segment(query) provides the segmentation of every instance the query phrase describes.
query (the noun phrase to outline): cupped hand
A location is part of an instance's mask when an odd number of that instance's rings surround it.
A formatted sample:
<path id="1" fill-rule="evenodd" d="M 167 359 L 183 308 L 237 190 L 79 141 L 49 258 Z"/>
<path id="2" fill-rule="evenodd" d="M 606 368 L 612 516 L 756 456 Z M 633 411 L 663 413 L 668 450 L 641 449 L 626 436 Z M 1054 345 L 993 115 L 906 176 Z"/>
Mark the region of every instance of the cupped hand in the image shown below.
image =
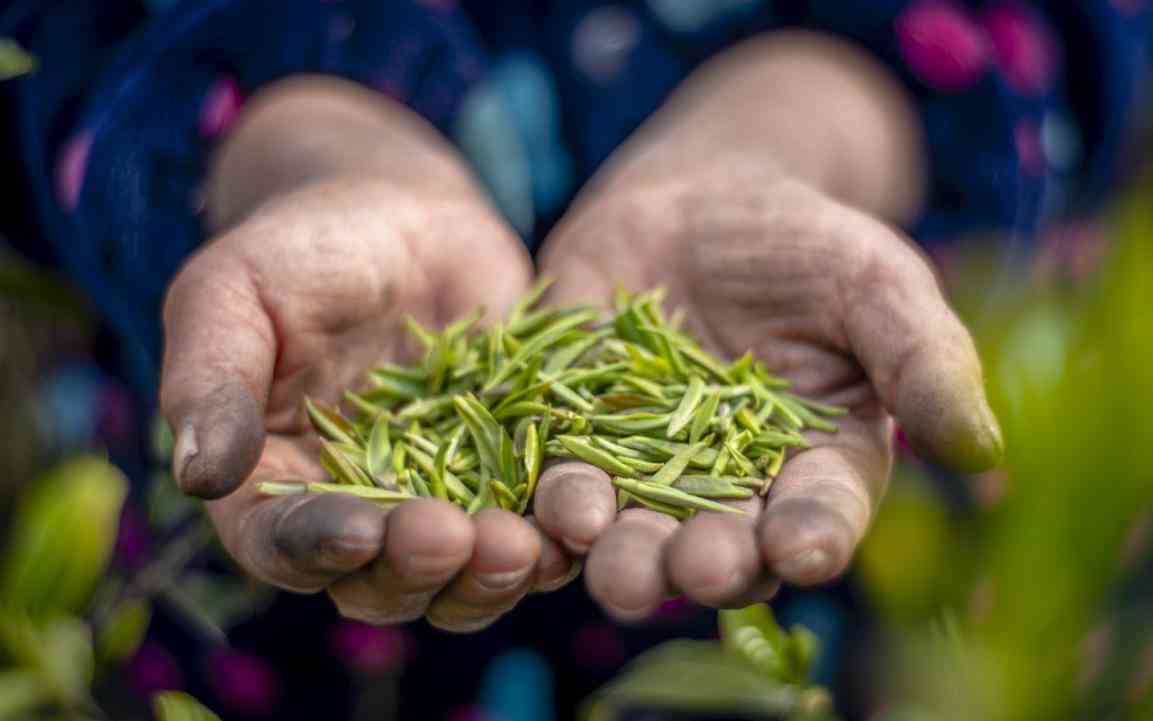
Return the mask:
<path id="1" fill-rule="evenodd" d="M 703 513 L 682 524 L 648 510 L 632 509 L 616 514 L 609 477 L 592 467 L 570 462 L 552 469 L 541 481 L 535 508 L 541 524 L 573 552 L 589 554 L 584 573 L 591 593 L 613 616 L 636 620 L 651 614 L 668 593 L 683 593 L 701 603 L 716 606 L 740 605 L 772 595 L 779 581 L 803 585 L 823 583 L 844 572 L 885 489 L 892 462 L 893 417 L 916 448 L 955 469 L 974 472 L 996 463 L 1001 451 L 1000 431 L 985 399 L 980 364 L 969 334 L 948 306 L 931 269 L 910 242 L 893 229 L 806 186 L 729 155 L 684 174 L 648 175 L 623 171 L 590 189 L 546 244 L 541 272 L 554 277 L 553 300 L 607 302 L 617 284 L 636 290 L 665 286 L 670 308 L 683 308 L 686 326 L 719 355 L 734 357 L 750 350 L 803 395 L 849 407 L 837 434 L 811 433 L 812 447 L 790 458 L 766 498 L 743 503 L 748 516 Z M 583 514 L 567 510 L 583 498 Z"/>
<path id="2" fill-rule="evenodd" d="M 275 200 L 206 246 L 181 272 L 171 287 L 164 314 L 167 342 L 161 395 L 163 409 L 177 437 L 173 468 L 183 491 L 213 500 L 208 507 L 225 547 L 247 572 L 278 587 L 303 592 L 327 590 L 345 616 L 374 623 L 391 623 L 426 616 L 435 624 L 452 630 L 473 630 L 489 624 L 531 590 L 559 586 L 569 574 L 570 559 L 528 520 L 504 511 L 489 510 L 472 517 L 445 501 L 424 499 L 407 502 L 389 512 L 359 499 L 326 494 L 264 498 L 255 485 L 268 480 L 323 480 L 315 443 L 302 412 L 303 396 L 338 402 L 343 389 L 360 384 L 365 370 L 380 362 L 412 359 L 403 325 L 406 314 L 434 327 L 482 306 L 497 317 L 526 290 L 532 266 L 518 241 L 484 204 L 471 194 L 415 192 L 384 182 L 350 179 L 315 184 Z"/>

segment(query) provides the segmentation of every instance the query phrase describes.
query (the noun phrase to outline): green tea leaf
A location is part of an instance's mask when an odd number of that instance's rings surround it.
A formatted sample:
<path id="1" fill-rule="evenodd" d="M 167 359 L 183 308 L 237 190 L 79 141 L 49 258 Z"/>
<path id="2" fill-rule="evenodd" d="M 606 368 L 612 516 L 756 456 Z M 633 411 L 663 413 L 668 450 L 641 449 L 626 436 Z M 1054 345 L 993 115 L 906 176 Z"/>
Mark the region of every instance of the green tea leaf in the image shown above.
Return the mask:
<path id="1" fill-rule="evenodd" d="M 598 314 L 595 310 L 579 312 L 559 320 L 530 338 L 523 345 L 494 375 L 485 386 L 486 391 L 505 381 L 524 363 L 533 356 L 542 352 L 559 339 L 570 330 L 595 320 Z"/>
<path id="2" fill-rule="evenodd" d="M 325 405 L 305 397 L 304 404 L 307 415 L 313 427 L 321 436 L 329 441 L 354 445 L 358 444 L 357 433 L 353 425 L 334 408 Z"/>
<path id="3" fill-rule="evenodd" d="M 378 484 L 385 477 L 390 469 L 390 465 L 392 449 L 388 417 L 384 414 L 380 414 L 373 425 L 366 448 L 365 459 L 368 472 Z"/>
<path id="4" fill-rule="evenodd" d="M 656 485 L 671 485 L 684 473 L 690 462 L 706 447 L 701 443 L 695 443 L 683 449 L 666 462 L 664 466 L 648 480 Z"/>
<path id="5" fill-rule="evenodd" d="M 625 476 L 636 476 L 635 470 L 609 453 L 595 447 L 586 439 L 575 436 L 562 435 L 556 439 L 575 457 L 610 473 Z"/>

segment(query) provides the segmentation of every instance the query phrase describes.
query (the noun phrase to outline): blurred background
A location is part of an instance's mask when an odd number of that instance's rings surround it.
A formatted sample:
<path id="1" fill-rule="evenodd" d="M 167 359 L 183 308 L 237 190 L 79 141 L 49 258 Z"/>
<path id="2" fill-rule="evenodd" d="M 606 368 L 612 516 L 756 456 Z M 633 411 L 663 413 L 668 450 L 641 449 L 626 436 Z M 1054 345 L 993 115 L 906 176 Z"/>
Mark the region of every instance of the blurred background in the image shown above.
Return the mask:
<path id="1" fill-rule="evenodd" d="M 1153 270 L 1153 184 L 1136 156 L 1127 182 L 1099 214 L 1048 229 L 1031 264 L 1007 264 L 1002 244 L 957 243 L 934 254 L 943 281 L 976 337 L 986 363 L 989 387 L 1006 433 L 1008 454 L 1003 468 L 974 478 L 946 477 L 905 451 L 886 501 L 845 587 L 836 594 L 786 594 L 774 605 L 783 621 L 806 624 L 825 644 L 814 679 L 830 691 L 842 718 L 883 721 L 1054 721 L 1075 719 L 1153 721 Z M 165 464 L 170 441 L 153 418 L 140 416 L 130 390 L 102 368 L 111 343 L 81 294 L 58 276 L 9 250 L 0 236 L 0 515 L 5 536 L 0 569 L 0 719 L 148 719 L 151 694 L 164 690 L 210 691 L 229 706 L 212 709 L 223 718 L 252 718 L 288 697 L 297 672 L 243 650 L 244 622 L 257 614 L 277 614 L 277 598 L 236 576 L 217 553 L 197 507 L 175 495 Z M 360 718 L 386 721 L 396 714 L 408 664 L 445 662 L 452 654 L 448 639 L 418 640 L 410 629 L 339 623 L 324 640 L 345 664 L 346 704 Z M 557 686 L 538 650 L 500 648 L 462 697 L 452 721 L 549 721 L 555 714 Z M 605 621 L 572 629 L 565 647 L 591 679 L 629 681 L 628 661 L 660 639 L 658 629 L 623 630 Z M 717 701 L 702 671 L 699 702 L 689 711 L 623 709 L 621 718 L 778 718 L 777 712 L 732 709 Z M 176 662 L 171 644 L 195 642 L 211 663 L 193 675 Z M 669 618 L 696 617 L 698 638 L 715 636 L 715 619 L 673 600 L 662 613 Z M 145 447 L 152 464 L 123 471 L 154 480 L 130 495 L 120 470 Z M 201 714 L 185 696 L 168 696 L 167 714 Z M 0 206 L 5 234 L 20 232 L 17 209 Z M 774 681 L 745 690 L 753 696 L 779 691 Z M 323 718 L 323 711 L 302 709 L 300 718 Z M 826 612 L 849 597 L 851 611 Z"/>

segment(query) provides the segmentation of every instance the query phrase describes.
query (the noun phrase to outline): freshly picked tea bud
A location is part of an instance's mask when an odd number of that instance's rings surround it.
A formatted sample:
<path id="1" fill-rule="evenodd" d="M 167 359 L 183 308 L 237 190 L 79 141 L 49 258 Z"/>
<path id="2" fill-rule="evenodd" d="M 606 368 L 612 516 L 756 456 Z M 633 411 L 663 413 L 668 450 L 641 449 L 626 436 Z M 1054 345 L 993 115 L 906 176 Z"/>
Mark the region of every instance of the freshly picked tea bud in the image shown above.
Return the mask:
<path id="1" fill-rule="evenodd" d="M 836 432 L 828 418 L 842 414 L 843 409 L 800 398 L 749 353 L 730 363 L 718 359 L 661 313 L 661 290 L 632 295 L 620 291 L 609 318 L 591 306 L 556 307 L 539 304 L 546 286 L 542 283 L 526 296 L 502 323 L 479 329 L 480 311 L 435 333 L 410 320 L 409 330 L 425 351 L 421 362 L 412 366 L 386 365 L 370 370 L 366 390 L 345 392 L 349 413 L 306 399 L 305 410 L 321 440 L 320 463 L 332 479 L 327 483 L 262 483 L 266 494 L 345 493 L 390 506 L 420 496 L 443 498 L 474 512 L 495 506 L 523 514 L 530 506 L 543 463 L 550 458 L 573 458 L 599 467 L 612 477 L 621 505 L 638 504 L 681 519 L 701 510 L 740 513 L 722 501 L 766 494 L 791 450 L 808 447 L 804 430 Z"/>

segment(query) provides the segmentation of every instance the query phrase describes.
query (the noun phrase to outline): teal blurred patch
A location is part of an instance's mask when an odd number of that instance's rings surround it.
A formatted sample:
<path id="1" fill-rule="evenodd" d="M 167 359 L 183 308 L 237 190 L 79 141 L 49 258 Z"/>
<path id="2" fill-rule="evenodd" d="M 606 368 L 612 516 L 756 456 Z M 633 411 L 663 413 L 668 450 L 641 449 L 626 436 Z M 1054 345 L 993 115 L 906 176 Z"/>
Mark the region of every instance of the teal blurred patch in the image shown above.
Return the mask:
<path id="1" fill-rule="evenodd" d="M 464 102 L 453 133 L 457 143 L 482 180 L 497 206 L 518 232 L 527 237 L 532 234 L 538 217 L 555 213 L 569 197 L 573 186 L 573 172 L 571 159 L 564 147 L 561 135 L 559 103 L 553 78 L 540 58 L 529 52 L 513 52 L 498 60 L 485 80 L 473 89 Z"/>
<path id="2" fill-rule="evenodd" d="M 554 682 L 552 670 L 545 659 L 537 653 L 528 649 L 516 648 L 494 658 L 489 665 L 481 687 L 480 704 L 486 716 L 496 721 L 554 721 Z"/>

